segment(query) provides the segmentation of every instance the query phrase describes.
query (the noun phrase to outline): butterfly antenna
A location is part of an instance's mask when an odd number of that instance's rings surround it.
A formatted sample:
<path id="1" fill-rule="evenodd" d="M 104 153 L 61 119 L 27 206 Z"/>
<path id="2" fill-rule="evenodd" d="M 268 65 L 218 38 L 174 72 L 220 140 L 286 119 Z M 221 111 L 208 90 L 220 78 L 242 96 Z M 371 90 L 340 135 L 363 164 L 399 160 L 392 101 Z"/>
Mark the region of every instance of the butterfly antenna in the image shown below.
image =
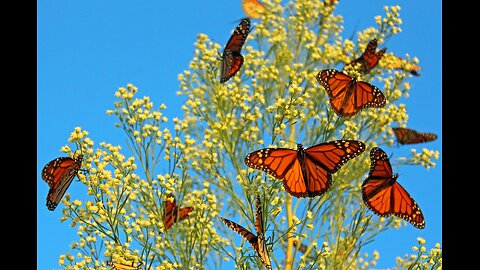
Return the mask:
<path id="1" fill-rule="evenodd" d="M 243 17 L 243 18 L 238 19 L 234 21 L 231 21 L 230 24 L 239 24 L 242 20 L 247 19 L 251 19 L 247 17 Z"/>
<path id="2" fill-rule="evenodd" d="M 388 37 L 384 39 L 383 38 L 382 46 L 384 46 L 385 47 L 389 42 L 391 40 L 392 36 L 390 36 Z M 379 38 L 378 36 L 377 41 Z M 379 45 L 378 47 L 380 47 Z"/>
<path id="3" fill-rule="evenodd" d="M 349 38 L 349 39 L 353 41 L 353 38 L 357 30 L 360 23 L 360 19 L 358 19 L 356 24 Z"/>

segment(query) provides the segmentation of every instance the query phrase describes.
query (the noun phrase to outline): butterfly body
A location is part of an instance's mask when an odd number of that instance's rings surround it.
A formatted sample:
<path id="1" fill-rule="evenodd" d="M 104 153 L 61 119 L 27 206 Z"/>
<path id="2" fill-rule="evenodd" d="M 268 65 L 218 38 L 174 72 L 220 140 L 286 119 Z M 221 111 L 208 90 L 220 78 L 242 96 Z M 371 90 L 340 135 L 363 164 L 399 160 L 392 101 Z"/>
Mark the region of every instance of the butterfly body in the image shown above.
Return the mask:
<path id="1" fill-rule="evenodd" d="M 54 211 L 61 200 L 63 196 L 81 167 L 81 164 L 83 159 L 83 155 L 79 155 L 75 158 L 65 157 L 60 157 L 53 160 L 46 164 L 42 170 L 42 179 L 50 186 L 49 192 L 47 196 L 46 205 L 49 211 Z"/>
<path id="2" fill-rule="evenodd" d="M 247 166 L 252 168 L 261 170 L 277 179 L 283 180 L 284 186 L 286 191 L 293 196 L 298 197 L 309 197 L 320 196 L 329 189 L 332 183 L 332 174 L 336 172 L 349 160 L 359 155 L 365 150 L 365 146 L 363 142 L 351 140 L 338 140 L 319 144 L 305 149 L 302 144 L 297 144 L 297 149 L 279 148 L 267 148 L 258 150 L 251 153 L 246 156 L 244 161 Z"/>
<path id="3" fill-rule="evenodd" d="M 247 37 L 251 30 L 251 26 L 250 19 L 244 18 L 236 28 L 227 43 L 224 49 L 222 56 L 222 65 L 220 81 L 222 83 L 226 82 L 238 72 L 243 64 L 244 60 L 241 54 L 241 49 L 244 44 Z"/>
<path id="4" fill-rule="evenodd" d="M 422 229 L 426 226 L 423 214 L 418 205 L 408 192 L 397 182 L 398 174 L 393 174 L 389 159 L 385 152 L 377 147 L 373 147 L 370 154 L 371 162 L 371 166 L 369 175 L 362 184 L 362 198 L 367 207 L 376 214 L 382 217 L 387 217 L 393 215 L 397 216 L 409 222 L 417 228 Z"/>
<path id="5" fill-rule="evenodd" d="M 332 69 L 327 69 L 319 72 L 317 76 L 317 81 L 323 86 L 329 97 L 331 106 L 337 115 L 344 117 L 352 116 L 356 114 L 361 110 L 365 108 L 372 107 L 380 108 L 386 106 L 386 99 L 380 89 L 366 82 L 358 81 L 356 77 L 351 77 L 342 72 Z"/>

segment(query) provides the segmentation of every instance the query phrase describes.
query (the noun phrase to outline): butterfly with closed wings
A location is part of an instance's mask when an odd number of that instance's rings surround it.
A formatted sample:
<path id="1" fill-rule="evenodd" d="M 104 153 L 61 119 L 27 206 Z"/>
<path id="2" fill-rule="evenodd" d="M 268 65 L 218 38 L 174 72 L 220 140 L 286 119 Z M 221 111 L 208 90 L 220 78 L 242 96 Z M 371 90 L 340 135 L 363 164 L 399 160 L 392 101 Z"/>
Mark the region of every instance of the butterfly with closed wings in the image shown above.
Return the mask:
<path id="1" fill-rule="evenodd" d="M 80 153 L 76 158 L 66 157 L 60 157 L 53 160 L 46 164 L 42 170 L 42 179 L 48 184 L 50 188 L 47 197 L 46 202 L 47 210 L 54 211 L 64 195 L 74 178 L 77 174 L 81 167 L 83 157 Z"/>
<path id="2" fill-rule="evenodd" d="M 265 234 L 264 236 L 265 230 L 263 222 L 262 208 L 263 208 L 261 201 L 260 196 L 257 196 L 255 203 L 256 211 L 255 224 L 255 228 L 257 235 L 254 234 L 240 225 L 234 222 L 224 218 L 220 217 L 221 220 L 230 228 L 239 234 L 243 237 L 250 243 L 261 259 L 261 260 L 267 269 L 271 269 L 271 263 L 267 248 L 266 249 Z"/>
<path id="3" fill-rule="evenodd" d="M 241 49 L 244 44 L 247 37 L 251 30 L 251 24 L 250 19 L 244 18 L 236 28 L 231 36 L 224 49 L 222 56 L 222 62 L 220 82 L 223 83 L 227 81 L 237 73 L 240 69 L 244 61 L 243 57 L 240 53 Z"/>

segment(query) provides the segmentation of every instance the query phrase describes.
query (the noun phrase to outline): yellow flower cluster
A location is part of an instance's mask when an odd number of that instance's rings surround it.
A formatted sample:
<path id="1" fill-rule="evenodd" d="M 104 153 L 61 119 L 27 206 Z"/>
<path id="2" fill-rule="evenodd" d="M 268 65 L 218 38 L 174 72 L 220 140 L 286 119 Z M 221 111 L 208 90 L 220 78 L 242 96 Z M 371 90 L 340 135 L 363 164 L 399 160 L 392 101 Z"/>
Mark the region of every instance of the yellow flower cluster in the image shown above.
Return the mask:
<path id="1" fill-rule="evenodd" d="M 406 164 L 420 164 L 420 165 L 425 167 L 427 170 L 432 167 L 435 167 L 436 163 L 431 160 L 433 159 L 438 159 L 440 154 L 439 151 L 432 150 L 426 149 L 428 148 L 423 148 L 421 153 L 417 153 L 417 149 L 413 148 L 411 150 L 411 155 L 412 155 L 406 162 Z"/>
<path id="2" fill-rule="evenodd" d="M 434 248 L 431 248 L 429 252 L 425 246 L 426 240 L 418 236 L 417 240 L 420 245 L 412 247 L 412 250 L 416 252 L 416 254 L 407 254 L 402 258 L 397 256 L 397 266 L 393 269 L 413 269 L 411 268 L 420 269 L 433 269 L 438 270 L 442 269 L 442 250 L 440 244 L 436 243 Z"/>

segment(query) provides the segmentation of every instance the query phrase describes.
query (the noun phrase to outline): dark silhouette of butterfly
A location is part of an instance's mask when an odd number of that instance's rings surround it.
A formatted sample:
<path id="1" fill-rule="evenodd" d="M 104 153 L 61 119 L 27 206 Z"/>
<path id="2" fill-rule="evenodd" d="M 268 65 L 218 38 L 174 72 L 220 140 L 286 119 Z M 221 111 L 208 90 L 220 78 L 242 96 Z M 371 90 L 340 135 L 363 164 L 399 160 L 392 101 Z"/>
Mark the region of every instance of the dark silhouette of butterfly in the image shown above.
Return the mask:
<path id="1" fill-rule="evenodd" d="M 386 48 L 381 49 L 379 52 L 376 52 L 377 46 L 377 41 L 375 38 L 368 43 L 366 48 L 364 52 L 361 56 L 345 66 L 344 70 L 346 66 L 351 66 L 355 67 L 359 64 L 360 65 L 358 71 L 363 74 L 365 74 L 371 71 L 377 64 L 386 51 Z"/>
<path id="2" fill-rule="evenodd" d="M 263 263 L 267 269 L 271 269 L 271 263 L 269 255 L 266 246 L 265 236 L 264 234 L 265 230 L 263 222 L 262 207 L 260 196 L 257 196 L 255 204 L 256 208 L 255 228 L 257 235 L 254 234 L 240 225 L 234 222 L 224 218 L 220 217 L 220 218 L 228 227 L 236 232 L 246 239 L 252 246 L 257 253 Z"/>
<path id="3" fill-rule="evenodd" d="M 53 160 L 46 164 L 42 171 L 42 179 L 47 182 L 50 188 L 47 197 L 46 202 L 47 210 L 54 211 L 64 195 L 74 178 L 77 174 L 81 167 L 81 164 L 83 159 L 83 155 L 79 154 L 76 158 L 64 157 L 60 157 Z"/>
<path id="4" fill-rule="evenodd" d="M 301 253 L 305 254 L 308 248 L 308 246 L 302 243 L 297 241 L 298 240 L 294 240 L 293 242 L 293 246 L 297 248 Z"/>
<path id="5" fill-rule="evenodd" d="M 376 214 L 382 217 L 387 217 L 393 215 L 397 216 L 409 222 L 414 226 L 420 229 L 425 228 L 425 220 L 420 208 L 415 201 L 409 194 L 397 181 L 398 174 L 393 175 L 391 165 L 388 157 L 384 151 L 378 147 L 374 147 L 370 152 L 371 164 L 369 175 L 364 181 L 362 185 L 362 194 L 363 200 L 367 207 Z"/>
<path id="6" fill-rule="evenodd" d="M 247 37 L 251 30 L 251 24 L 249 18 L 244 18 L 236 28 L 227 43 L 223 52 L 222 59 L 222 65 L 220 81 L 222 83 L 226 82 L 238 72 L 242 65 L 244 60 L 242 55 L 240 53 L 241 49 L 244 44 Z"/>
<path id="7" fill-rule="evenodd" d="M 116 262 L 111 261 L 107 261 L 107 265 L 113 267 L 113 269 L 118 270 L 139 270 L 143 269 L 140 267 L 144 264 L 142 262 L 137 266 L 133 266 L 133 261 L 131 266 L 124 264 Z"/>
<path id="8" fill-rule="evenodd" d="M 434 140 L 437 139 L 437 135 L 432 133 L 422 133 L 415 130 L 408 128 L 394 127 L 392 128 L 399 144 L 414 144 L 418 143 L 429 142 Z"/>
<path id="9" fill-rule="evenodd" d="M 344 117 L 352 116 L 356 114 L 361 110 L 368 107 L 373 107 L 380 108 L 386 105 L 385 97 L 380 89 L 366 82 L 360 81 L 334 69 L 326 69 L 328 70 L 323 70 L 318 73 L 317 78 L 318 82 L 324 87 L 329 97 L 332 108 L 336 113 L 338 115 Z"/>
<path id="10" fill-rule="evenodd" d="M 163 220 L 164 222 L 165 230 L 169 229 L 175 222 L 188 218 L 189 214 L 193 209 L 193 207 L 187 207 L 179 208 L 177 205 L 173 194 L 168 194 L 166 200 L 164 201 L 165 205 L 165 215 Z M 170 200 L 171 197 L 174 200 Z"/>
<path id="11" fill-rule="evenodd" d="M 283 180 L 284 186 L 286 191 L 293 196 L 298 197 L 309 197 L 320 196 L 329 189 L 332 183 L 332 174 L 338 171 L 346 162 L 362 153 L 365 149 L 365 143 L 353 140 L 336 140 L 319 144 L 305 149 L 302 144 L 297 144 L 297 150 L 285 148 L 267 148 L 255 151 L 247 155 L 244 162 L 249 167 L 263 171 L 269 174 L 275 178 Z"/>

